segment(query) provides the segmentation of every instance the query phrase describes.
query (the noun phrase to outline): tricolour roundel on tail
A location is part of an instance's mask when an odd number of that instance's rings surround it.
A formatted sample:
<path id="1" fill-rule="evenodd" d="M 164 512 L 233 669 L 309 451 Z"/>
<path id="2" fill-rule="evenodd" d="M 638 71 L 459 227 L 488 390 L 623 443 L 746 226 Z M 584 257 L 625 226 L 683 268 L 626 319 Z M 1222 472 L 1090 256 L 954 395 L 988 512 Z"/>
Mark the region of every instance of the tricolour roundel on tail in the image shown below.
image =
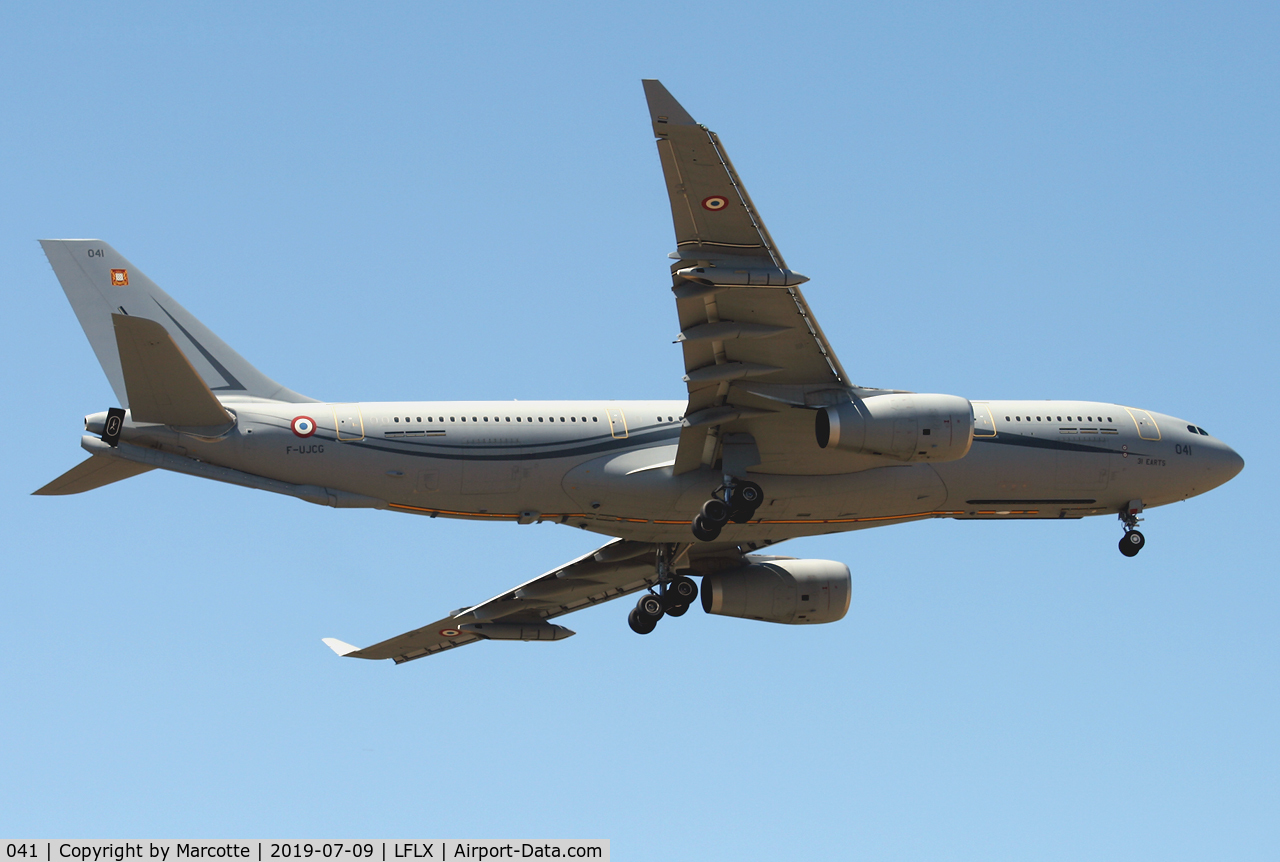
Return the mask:
<path id="1" fill-rule="evenodd" d="M 249 396 L 291 402 L 310 402 L 314 400 L 284 387 L 260 372 L 104 241 L 92 239 L 41 240 L 41 244 L 120 403 L 127 406 L 128 398 L 112 314 L 144 318 L 162 325 L 208 387 L 217 396 Z"/>

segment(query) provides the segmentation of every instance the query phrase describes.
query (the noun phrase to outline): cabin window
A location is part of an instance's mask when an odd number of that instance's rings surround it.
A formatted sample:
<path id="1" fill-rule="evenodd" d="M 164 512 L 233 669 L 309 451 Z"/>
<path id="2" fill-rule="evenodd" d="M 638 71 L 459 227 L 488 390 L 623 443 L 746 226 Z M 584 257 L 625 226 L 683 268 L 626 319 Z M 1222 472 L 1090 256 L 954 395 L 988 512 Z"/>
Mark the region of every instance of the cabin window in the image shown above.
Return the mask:
<path id="1" fill-rule="evenodd" d="M 399 417 L 394 417 L 394 419 L 393 421 L 397 423 L 399 422 Z"/>
<path id="2" fill-rule="evenodd" d="M 593 415 L 592 420 L 594 422 L 598 422 L 598 417 L 594 417 Z"/>
<path id="3" fill-rule="evenodd" d="M 538 417 L 538 422 L 540 422 L 540 423 L 544 421 L 544 418 L 542 417 Z"/>

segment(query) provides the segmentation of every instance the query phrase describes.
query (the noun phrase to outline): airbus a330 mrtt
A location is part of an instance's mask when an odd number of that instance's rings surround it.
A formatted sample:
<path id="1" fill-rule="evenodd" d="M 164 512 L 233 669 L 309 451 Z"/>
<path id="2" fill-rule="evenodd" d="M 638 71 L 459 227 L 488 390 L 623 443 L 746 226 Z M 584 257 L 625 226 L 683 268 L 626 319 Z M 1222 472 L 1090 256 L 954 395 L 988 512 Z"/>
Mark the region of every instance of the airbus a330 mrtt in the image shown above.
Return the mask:
<path id="1" fill-rule="evenodd" d="M 843 563 L 759 553 L 787 539 L 942 517 L 969 520 L 1119 517 L 1122 553 L 1133 557 L 1145 543 L 1136 527 L 1140 512 L 1207 492 L 1238 474 L 1244 462 L 1230 447 L 1192 422 L 1137 407 L 1094 401 L 983 401 L 854 385 L 799 288 L 808 279 L 788 268 L 716 134 L 696 122 L 658 81 L 643 82 L 674 221 L 676 246 L 669 269 L 686 372 L 687 400 L 328 403 L 292 391 L 259 372 L 108 244 L 99 240 L 46 240 L 42 246 L 122 406 L 87 416 L 82 444 L 91 457 L 35 493 L 53 495 L 83 492 L 157 468 L 292 496 L 319 505 L 504 522 L 565 524 L 611 537 L 602 547 L 491 598 L 364 649 L 325 638 L 339 655 L 404 662 L 482 640 L 558 640 L 573 633 L 551 619 L 629 594 L 642 593 L 628 620 L 635 632 L 649 633 L 664 616 L 682 616 L 699 596 L 706 612 L 790 625 L 838 621 L 850 606 L 851 572 Z"/>

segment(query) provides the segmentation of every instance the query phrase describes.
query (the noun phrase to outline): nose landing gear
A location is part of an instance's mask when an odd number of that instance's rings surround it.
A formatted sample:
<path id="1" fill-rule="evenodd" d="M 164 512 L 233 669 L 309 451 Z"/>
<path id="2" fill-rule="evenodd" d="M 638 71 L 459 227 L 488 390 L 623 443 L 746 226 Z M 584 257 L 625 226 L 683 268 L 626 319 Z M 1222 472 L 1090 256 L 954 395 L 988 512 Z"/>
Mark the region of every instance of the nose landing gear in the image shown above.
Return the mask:
<path id="1" fill-rule="evenodd" d="M 672 564 L 676 557 L 678 546 L 671 544 L 662 544 L 657 547 L 656 563 L 658 578 L 658 592 L 647 592 L 640 597 L 635 608 L 628 614 L 628 624 L 633 631 L 639 634 L 651 633 L 663 616 L 681 617 L 698 596 L 698 585 L 688 576 L 675 576 L 672 571 Z"/>
<path id="2" fill-rule="evenodd" d="M 725 525 L 730 521 L 741 524 L 750 521 L 763 499 L 762 489 L 755 482 L 734 480 L 726 476 L 726 483 L 715 490 L 712 497 L 703 504 L 700 514 L 693 519 L 692 532 L 698 540 L 708 542 L 716 539 Z"/>
<path id="3" fill-rule="evenodd" d="M 1136 556 L 1145 544 L 1145 538 L 1141 532 L 1136 529 L 1137 524 L 1142 520 L 1136 516 L 1143 510 L 1143 504 L 1141 500 L 1132 500 L 1118 516 L 1124 526 L 1125 532 L 1119 543 L 1119 551 L 1127 557 Z"/>
<path id="4" fill-rule="evenodd" d="M 1135 529 L 1127 531 L 1120 541 L 1119 546 L 1121 553 L 1128 557 L 1136 556 L 1145 544 L 1145 538 L 1141 532 Z"/>

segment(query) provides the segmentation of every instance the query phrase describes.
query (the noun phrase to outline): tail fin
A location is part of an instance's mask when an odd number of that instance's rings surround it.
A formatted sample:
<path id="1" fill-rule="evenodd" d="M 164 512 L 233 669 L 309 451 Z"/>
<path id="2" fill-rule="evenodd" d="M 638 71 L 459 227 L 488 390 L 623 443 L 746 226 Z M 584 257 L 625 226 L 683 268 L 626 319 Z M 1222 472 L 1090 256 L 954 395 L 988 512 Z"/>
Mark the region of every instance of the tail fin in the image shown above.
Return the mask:
<path id="1" fill-rule="evenodd" d="M 41 244 L 121 405 L 128 406 L 128 396 L 112 314 L 119 314 L 151 320 L 161 325 L 189 360 L 199 376 L 216 395 L 257 397 L 288 402 L 310 402 L 314 400 L 281 386 L 261 373 L 105 242 L 98 240 L 41 240 Z"/>

